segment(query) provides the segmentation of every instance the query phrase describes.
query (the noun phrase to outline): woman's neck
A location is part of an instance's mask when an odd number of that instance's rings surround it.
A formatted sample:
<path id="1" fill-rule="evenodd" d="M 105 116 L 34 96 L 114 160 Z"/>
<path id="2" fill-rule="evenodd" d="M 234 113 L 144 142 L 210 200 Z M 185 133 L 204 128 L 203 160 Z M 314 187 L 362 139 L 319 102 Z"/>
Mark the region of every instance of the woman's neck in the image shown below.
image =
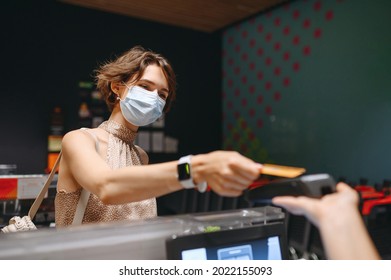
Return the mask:
<path id="1" fill-rule="evenodd" d="M 113 110 L 109 118 L 109 120 L 115 121 L 116 122 L 126 127 L 132 131 L 135 132 L 139 131 L 138 130 L 138 126 L 136 126 L 130 123 L 123 117 L 122 113 L 118 104 L 113 108 Z"/>

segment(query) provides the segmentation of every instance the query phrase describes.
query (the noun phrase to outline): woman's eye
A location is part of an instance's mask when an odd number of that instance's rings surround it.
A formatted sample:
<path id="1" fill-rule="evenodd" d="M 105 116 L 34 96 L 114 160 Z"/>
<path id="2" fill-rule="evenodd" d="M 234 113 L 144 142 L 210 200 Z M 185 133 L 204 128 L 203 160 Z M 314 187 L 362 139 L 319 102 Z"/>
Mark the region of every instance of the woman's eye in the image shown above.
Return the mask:
<path id="1" fill-rule="evenodd" d="M 141 88 L 148 89 L 148 85 L 143 84 L 139 86 L 143 87 Z"/>
<path id="2" fill-rule="evenodd" d="M 167 98 L 167 96 L 166 95 L 162 93 L 163 94 L 159 94 L 159 97 L 163 99 L 164 100 L 168 99 Z"/>

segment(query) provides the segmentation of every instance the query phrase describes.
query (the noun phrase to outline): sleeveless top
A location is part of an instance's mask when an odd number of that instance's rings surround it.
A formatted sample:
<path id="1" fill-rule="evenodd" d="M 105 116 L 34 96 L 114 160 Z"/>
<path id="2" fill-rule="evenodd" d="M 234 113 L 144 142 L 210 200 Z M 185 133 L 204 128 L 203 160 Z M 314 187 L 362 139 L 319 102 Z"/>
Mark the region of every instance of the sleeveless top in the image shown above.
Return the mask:
<path id="1" fill-rule="evenodd" d="M 154 198 L 144 200 L 120 205 L 106 205 L 95 195 L 91 193 L 86 207 L 82 223 L 91 223 L 106 222 L 124 220 L 137 220 L 156 217 L 157 213 L 156 199 Z M 142 164 L 140 155 L 134 144 L 137 133 L 118 123 L 111 120 L 107 120 L 98 127 L 103 129 L 109 133 L 106 161 L 111 169 L 118 169 L 123 167 Z M 61 191 L 57 192 L 55 199 L 55 219 L 56 227 L 62 227 L 71 225 L 75 214 L 76 208 L 82 192 L 82 187 L 74 192 L 69 192 Z"/>

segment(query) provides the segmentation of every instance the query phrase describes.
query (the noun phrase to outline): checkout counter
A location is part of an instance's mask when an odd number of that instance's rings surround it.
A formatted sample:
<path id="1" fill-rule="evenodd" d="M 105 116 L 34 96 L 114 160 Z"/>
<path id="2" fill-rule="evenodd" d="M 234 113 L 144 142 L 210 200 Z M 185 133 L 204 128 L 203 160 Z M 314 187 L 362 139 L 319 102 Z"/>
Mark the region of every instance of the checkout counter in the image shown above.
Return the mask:
<path id="1" fill-rule="evenodd" d="M 133 222 L 128 221 L 76 226 L 62 229 L 51 227 L 54 223 L 54 200 L 57 182 L 56 174 L 34 221 L 39 230 L 6 234 L 0 234 L 0 259 L 136 259 L 179 259 L 186 258 L 225 259 L 229 258 L 266 259 L 274 258 L 281 259 L 287 258 L 286 249 L 286 238 L 284 222 L 285 215 L 280 208 L 268 206 L 214 211 L 200 213 L 176 215 L 157 217 L 153 219 Z M 1 212 L 0 226 L 4 226 L 11 217 L 26 215 L 33 201 L 40 191 L 48 175 L 19 175 L 9 174 L 0 176 L 0 196 Z M 261 250 L 263 254 L 256 253 Z"/>
<path id="2" fill-rule="evenodd" d="M 76 226 L 62 229 L 48 228 L 43 228 L 36 231 L 22 232 L 10 234 L 0 234 L 0 259 L 55 259 L 68 260 L 87 259 L 91 260 L 102 259 L 153 260 L 176 259 L 287 259 L 287 248 L 284 221 L 284 214 L 280 208 L 266 206 L 252 208 L 196 214 L 179 215 L 169 216 L 134 222 L 117 222 Z"/>

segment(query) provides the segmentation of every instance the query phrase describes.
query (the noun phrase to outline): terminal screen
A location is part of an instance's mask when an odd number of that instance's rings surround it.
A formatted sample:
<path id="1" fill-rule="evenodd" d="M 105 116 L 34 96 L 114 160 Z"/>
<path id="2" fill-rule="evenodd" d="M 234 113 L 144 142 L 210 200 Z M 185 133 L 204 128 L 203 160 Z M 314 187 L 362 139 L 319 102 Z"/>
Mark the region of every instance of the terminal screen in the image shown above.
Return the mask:
<path id="1" fill-rule="evenodd" d="M 263 239 L 248 241 L 244 243 L 240 243 L 229 245 L 210 247 L 203 247 L 184 250 L 180 253 L 183 260 L 282 260 L 281 248 L 278 236 L 274 236 Z"/>

